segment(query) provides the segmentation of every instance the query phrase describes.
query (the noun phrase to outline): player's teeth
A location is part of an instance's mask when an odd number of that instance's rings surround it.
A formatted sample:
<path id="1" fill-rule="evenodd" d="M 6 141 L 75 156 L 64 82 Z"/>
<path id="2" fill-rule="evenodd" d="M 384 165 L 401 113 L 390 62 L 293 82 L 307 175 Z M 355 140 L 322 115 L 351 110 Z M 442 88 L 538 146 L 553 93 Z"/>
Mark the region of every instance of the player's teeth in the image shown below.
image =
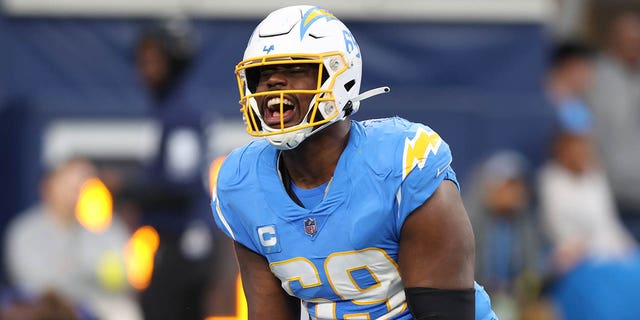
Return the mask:
<path id="1" fill-rule="evenodd" d="M 270 108 L 272 106 L 280 103 L 280 99 L 278 98 L 273 98 L 269 100 L 267 104 Z"/>
<path id="2" fill-rule="evenodd" d="M 279 105 L 281 101 L 280 98 L 276 98 L 278 97 L 270 99 L 267 103 L 267 107 L 271 107 L 275 105 Z M 294 104 L 289 100 L 285 98 L 284 100 L 283 98 L 283 104 L 292 105 Z"/>

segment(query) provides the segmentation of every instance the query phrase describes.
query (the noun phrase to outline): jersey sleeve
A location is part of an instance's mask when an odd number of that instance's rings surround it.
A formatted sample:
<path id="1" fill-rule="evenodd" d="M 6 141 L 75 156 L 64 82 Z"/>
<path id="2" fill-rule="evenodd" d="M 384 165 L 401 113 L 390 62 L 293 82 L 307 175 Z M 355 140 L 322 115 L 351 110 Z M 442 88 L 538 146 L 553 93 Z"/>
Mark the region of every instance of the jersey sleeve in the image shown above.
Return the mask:
<path id="1" fill-rule="evenodd" d="M 246 227 L 246 222 L 243 222 L 242 214 L 235 204 L 233 188 L 228 187 L 233 184 L 232 181 L 235 174 L 233 152 L 225 161 L 220 164 L 221 166 L 217 171 L 216 181 L 212 187 L 212 199 L 211 206 L 214 218 L 217 225 L 227 236 L 255 252 L 259 252 L 256 245 L 252 240 Z"/>
<path id="2" fill-rule="evenodd" d="M 414 210 L 425 202 L 431 196 L 444 180 L 452 180 L 459 188 L 455 172 L 451 167 L 452 159 L 451 151 L 448 145 L 436 132 L 425 126 L 416 125 L 417 129 L 410 132 L 405 138 L 401 145 L 402 159 L 402 181 L 396 197 L 398 211 L 396 224 L 398 235 L 405 220 Z"/>

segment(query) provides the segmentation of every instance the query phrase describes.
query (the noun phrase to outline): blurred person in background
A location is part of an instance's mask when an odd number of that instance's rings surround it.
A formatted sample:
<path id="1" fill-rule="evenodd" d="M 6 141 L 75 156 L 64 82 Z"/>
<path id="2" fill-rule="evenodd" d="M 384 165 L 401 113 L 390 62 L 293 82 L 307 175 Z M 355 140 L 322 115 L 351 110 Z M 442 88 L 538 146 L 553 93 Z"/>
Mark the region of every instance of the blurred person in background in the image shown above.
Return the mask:
<path id="1" fill-rule="evenodd" d="M 194 58 L 195 46 L 193 35 L 188 22 L 180 20 L 166 22 L 143 31 L 136 44 L 135 55 L 137 71 L 141 79 L 159 108 L 170 107 L 168 103 L 173 99 L 172 95 L 176 95 L 184 79 L 187 75 Z M 193 111 L 187 106 L 182 106 L 184 112 Z"/>
<path id="2" fill-rule="evenodd" d="M 541 221 L 551 247 L 548 275 L 550 280 L 546 286 L 562 319 L 637 319 L 639 310 L 633 308 L 632 288 L 636 287 L 640 278 L 640 265 L 634 241 L 619 219 L 611 187 L 604 169 L 600 164 L 593 140 L 593 116 L 586 99 L 593 81 L 594 63 L 590 49 L 578 43 L 564 43 L 556 46 L 553 52 L 546 85 L 547 95 L 556 109 L 556 120 L 557 132 L 552 142 L 551 155 L 539 173 L 538 190 Z"/>
<path id="3" fill-rule="evenodd" d="M 595 138 L 612 185 L 614 196 L 622 214 L 637 218 L 640 217 L 640 160 L 640 102 L 640 17 L 637 13 L 623 12 L 615 17 L 611 23 L 608 31 L 604 50 L 597 60 L 594 85 L 590 93 L 590 105 L 593 109 L 595 122 Z"/>
<path id="4" fill-rule="evenodd" d="M 560 273 L 567 271 L 585 255 L 605 257 L 610 255 L 619 256 L 626 254 L 633 246 L 633 241 L 618 219 L 610 185 L 603 168 L 599 164 L 598 157 L 592 141 L 593 117 L 585 99 L 592 84 L 594 68 L 591 49 L 579 43 L 559 43 L 552 52 L 551 63 L 546 85 L 547 95 L 556 109 L 558 132 L 552 144 L 552 155 L 540 173 L 539 188 L 541 214 L 547 234 L 555 251 L 554 262 Z"/>
<path id="5" fill-rule="evenodd" d="M 570 270 L 583 259 L 607 260 L 612 259 L 622 259 L 633 253 L 636 246 L 633 239 L 619 219 L 611 188 L 604 169 L 600 166 L 591 136 L 591 120 L 582 116 L 582 111 L 577 111 L 574 118 L 570 113 L 559 113 L 560 130 L 552 143 L 552 156 L 539 173 L 539 189 L 541 213 L 544 227 L 553 247 L 553 264 L 557 272 L 561 274 Z"/>
<path id="6" fill-rule="evenodd" d="M 553 142 L 553 154 L 540 173 L 539 180 L 540 204 L 543 224 L 552 246 L 550 260 L 550 294 L 563 320 L 592 320 L 601 319 L 634 320 L 640 316 L 640 307 L 637 303 L 637 288 L 640 284 L 640 258 L 634 240 L 619 220 L 609 183 L 603 169 L 599 165 L 589 131 L 577 130 L 585 124 L 570 124 L 563 127 Z"/>
<path id="7" fill-rule="evenodd" d="M 143 31 L 135 46 L 135 65 L 137 73 L 148 95 L 151 108 L 151 118 L 156 121 L 160 129 L 160 139 L 155 156 L 141 171 L 139 175 L 126 178 L 124 196 L 136 204 L 141 214 L 141 223 L 155 227 L 160 235 L 160 244 L 155 257 L 154 268 L 150 286 L 140 294 L 146 319 L 201 319 L 211 313 L 207 299 L 207 291 L 213 275 L 217 274 L 218 261 L 233 261 L 231 254 L 225 257 L 216 257 L 215 237 L 219 232 L 213 228 L 213 220 L 208 207 L 210 199 L 204 180 L 207 164 L 205 160 L 205 129 L 209 124 L 205 106 L 194 104 L 186 90 L 196 55 L 195 36 L 186 20 L 170 20 Z M 229 270 L 223 266 L 220 270 Z"/>
<path id="8" fill-rule="evenodd" d="M 491 155 L 479 168 L 473 192 L 475 199 L 468 199 L 470 215 L 476 239 L 476 276 L 492 294 L 493 306 L 502 319 L 517 319 L 524 305 L 529 304 L 535 300 L 541 284 L 541 242 L 538 226 L 535 222 L 531 202 L 531 193 L 528 180 L 528 164 L 525 158 L 515 151 L 505 150 Z"/>
<path id="9" fill-rule="evenodd" d="M 89 161 L 79 158 L 73 158 L 65 161 L 45 175 L 40 186 L 41 202 L 15 217 L 8 228 L 5 242 L 6 262 L 10 280 L 14 287 L 27 294 L 37 296 L 50 290 L 57 292 L 77 306 L 86 309 L 100 319 L 141 319 L 141 314 L 127 283 L 124 262 L 124 251 L 129 233 L 117 216 L 113 217 L 108 228 L 99 232 L 93 232 L 82 226 L 76 218 L 76 206 L 81 189 L 85 182 L 96 176 L 96 169 Z"/>
<path id="10" fill-rule="evenodd" d="M 591 112 L 587 106 L 586 95 L 593 81 L 594 64 L 593 59 L 593 51 L 587 46 L 579 42 L 568 41 L 557 44 L 554 48 L 551 54 L 549 71 L 547 72 L 546 91 L 547 97 L 555 109 L 556 114 L 563 120 L 563 125 L 573 125 L 587 122 L 591 122 Z M 572 121 L 569 118 L 577 119 Z"/>

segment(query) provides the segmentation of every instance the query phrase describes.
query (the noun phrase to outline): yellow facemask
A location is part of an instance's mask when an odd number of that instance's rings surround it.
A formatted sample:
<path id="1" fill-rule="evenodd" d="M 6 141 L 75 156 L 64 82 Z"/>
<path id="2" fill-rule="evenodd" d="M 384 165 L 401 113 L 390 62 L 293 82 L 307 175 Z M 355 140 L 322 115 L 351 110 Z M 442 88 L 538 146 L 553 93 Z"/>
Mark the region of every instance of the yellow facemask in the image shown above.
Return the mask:
<path id="1" fill-rule="evenodd" d="M 248 133 L 253 136 L 262 137 L 288 133 L 309 128 L 314 128 L 318 129 L 334 120 L 340 114 L 333 90 L 336 77 L 345 72 L 348 68 L 346 60 L 340 51 L 321 54 L 301 54 L 271 55 L 254 58 L 241 61 L 235 68 L 240 95 L 239 101 Z M 257 81 L 251 79 L 251 73 L 261 67 L 273 65 L 279 65 L 302 64 L 317 64 L 318 69 L 315 89 L 295 90 L 290 89 L 255 92 Z M 284 94 L 307 94 L 314 95 L 307 113 L 300 123 L 289 127 L 285 127 L 284 120 Z M 264 122 L 255 98 L 269 95 L 280 95 L 280 122 L 278 127 L 267 126 Z"/>

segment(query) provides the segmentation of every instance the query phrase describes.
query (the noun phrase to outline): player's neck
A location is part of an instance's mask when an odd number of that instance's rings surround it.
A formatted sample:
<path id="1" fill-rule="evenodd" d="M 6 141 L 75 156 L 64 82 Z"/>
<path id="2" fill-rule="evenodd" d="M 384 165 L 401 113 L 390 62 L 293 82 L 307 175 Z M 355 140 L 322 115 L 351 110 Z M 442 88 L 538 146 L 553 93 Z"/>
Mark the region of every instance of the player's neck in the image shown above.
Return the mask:
<path id="1" fill-rule="evenodd" d="M 298 187 L 307 189 L 319 186 L 331 179 L 333 175 L 339 159 L 349 140 L 350 120 L 347 119 L 333 124 L 303 141 L 297 148 L 282 152 L 282 158 L 285 167 L 291 179 Z"/>

